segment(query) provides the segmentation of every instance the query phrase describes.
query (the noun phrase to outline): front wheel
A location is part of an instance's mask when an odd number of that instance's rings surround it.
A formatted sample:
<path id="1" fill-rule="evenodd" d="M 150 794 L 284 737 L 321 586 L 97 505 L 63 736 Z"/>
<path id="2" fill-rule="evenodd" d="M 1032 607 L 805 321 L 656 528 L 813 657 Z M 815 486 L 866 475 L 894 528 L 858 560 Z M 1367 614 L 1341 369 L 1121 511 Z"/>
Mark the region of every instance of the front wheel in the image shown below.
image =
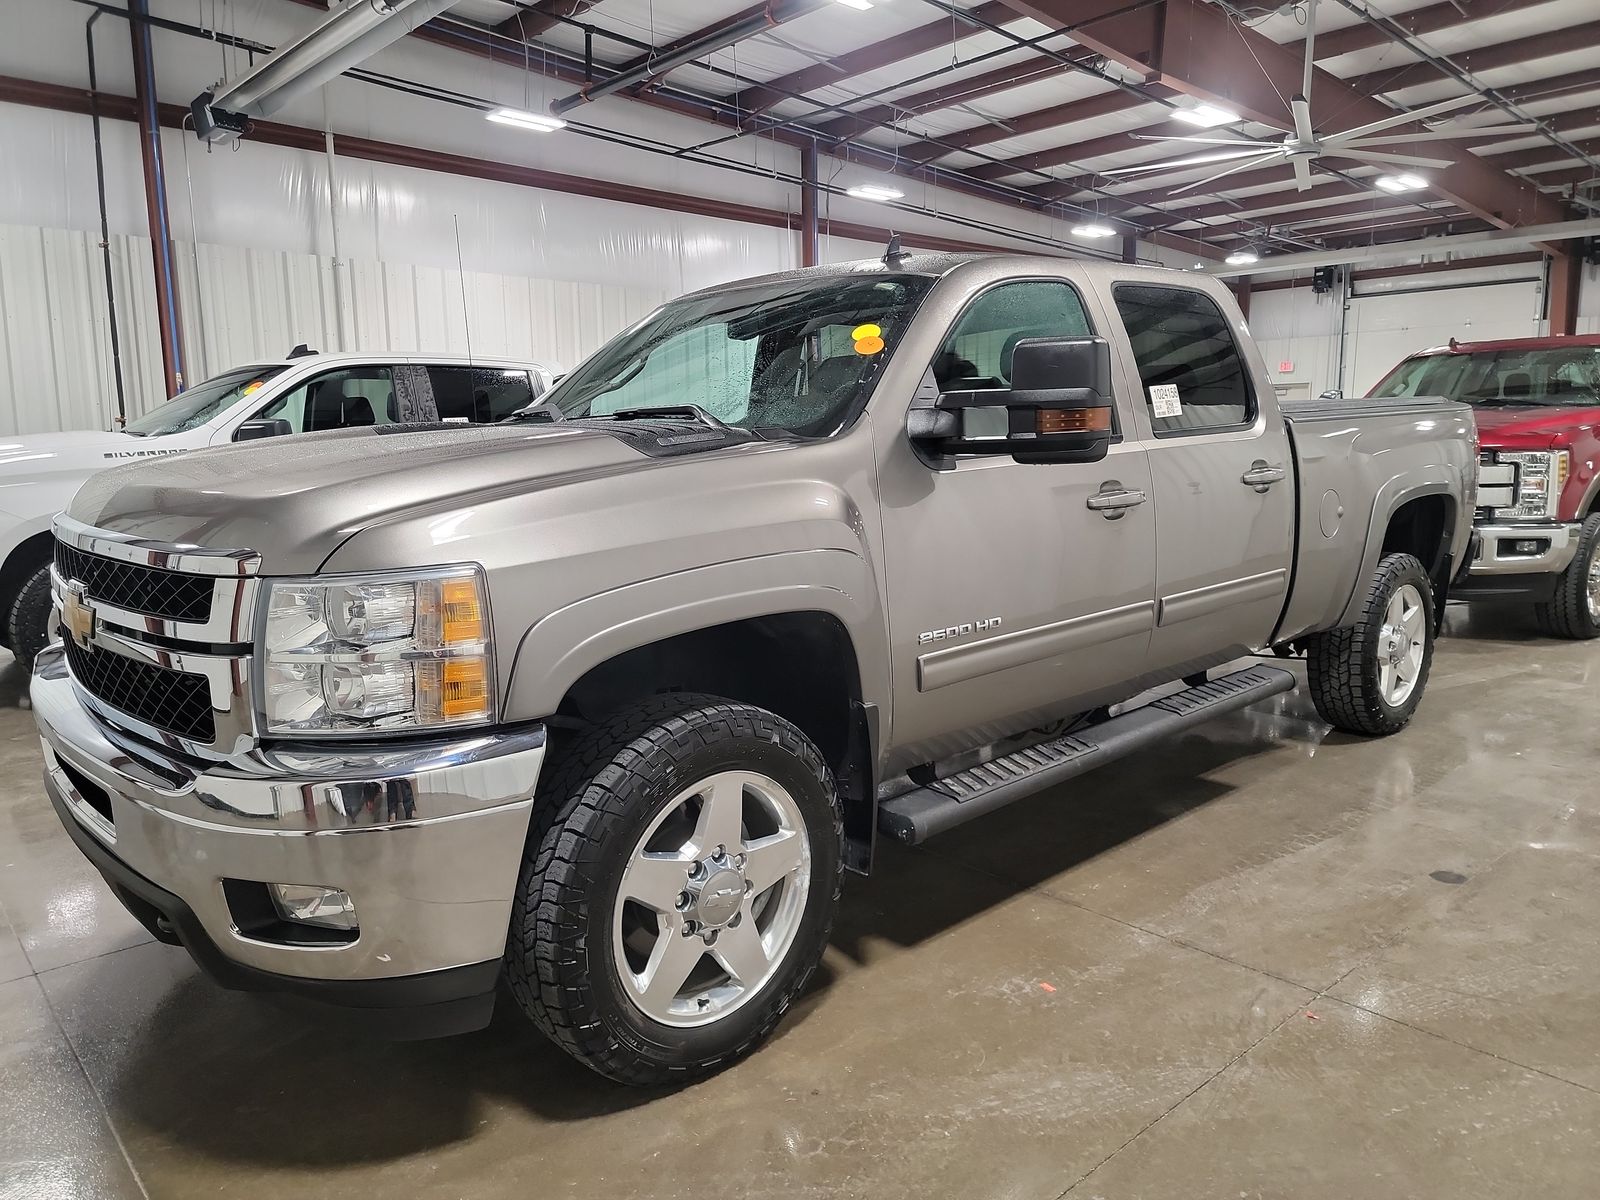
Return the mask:
<path id="1" fill-rule="evenodd" d="M 507 955 L 508 978 L 519 1004 L 543 1031 L 577 1059 L 609 1078 L 636 1085 L 682 1082 L 707 1074 L 748 1053 L 770 1034 L 820 961 L 837 904 L 842 868 L 840 815 L 832 777 L 817 748 L 792 724 L 763 710 L 710 697 L 673 695 L 646 701 L 592 730 L 563 751 L 543 787 L 513 911 Z"/>
<path id="2" fill-rule="evenodd" d="M 1310 639 L 1307 656 L 1309 689 L 1319 714 L 1332 725 L 1347 732 L 1371 736 L 1393 734 L 1408 723 L 1421 700 L 1431 665 L 1435 629 L 1433 587 L 1420 561 L 1411 554 L 1395 553 L 1382 556 L 1370 581 L 1360 619 L 1354 626 L 1325 632 Z"/>
<path id="3" fill-rule="evenodd" d="M 31 671 L 35 657 L 50 640 L 49 617 L 52 606 L 50 564 L 47 562 L 35 570 L 24 582 L 13 602 L 8 618 L 9 643 L 15 658 L 25 671 Z"/>
<path id="4" fill-rule="evenodd" d="M 1576 640 L 1600 638 L 1600 513 L 1588 517 L 1580 527 L 1577 549 L 1572 560 L 1557 580 L 1555 592 L 1550 602 L 1535 605 L 1536 618 L 1544 633 Z"/>

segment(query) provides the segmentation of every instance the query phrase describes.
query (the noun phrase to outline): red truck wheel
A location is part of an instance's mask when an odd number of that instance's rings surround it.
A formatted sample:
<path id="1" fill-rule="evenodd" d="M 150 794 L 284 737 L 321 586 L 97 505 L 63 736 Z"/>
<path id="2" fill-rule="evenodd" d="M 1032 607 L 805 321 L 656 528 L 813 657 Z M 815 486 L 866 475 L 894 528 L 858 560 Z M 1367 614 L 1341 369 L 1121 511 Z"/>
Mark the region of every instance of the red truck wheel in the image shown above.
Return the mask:
<path id="1" fill-rule="evenodd" d="M 1600 514 L 1593 514 L 1584 521 L 1580 529 L 1577 552 L 1558 580 L 1555 593 L 1550 602 L 1535 605 L 1536 618 L 1542 630 L 1554 636 L 1580 640 L 1600 638 Z"/>

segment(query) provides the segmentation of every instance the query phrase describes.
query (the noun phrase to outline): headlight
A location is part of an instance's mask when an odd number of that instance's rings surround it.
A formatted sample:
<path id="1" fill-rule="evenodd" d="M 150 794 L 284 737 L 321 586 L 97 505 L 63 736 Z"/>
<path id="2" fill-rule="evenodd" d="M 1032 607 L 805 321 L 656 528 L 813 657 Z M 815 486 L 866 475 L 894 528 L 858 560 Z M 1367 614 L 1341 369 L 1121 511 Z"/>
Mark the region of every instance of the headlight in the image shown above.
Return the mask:
<path id="1" fill-rule="evenodd" d="M 1561 488 L 1567 477 L 1569 462 L 1568 451 L 1497 452 L 1496 461 L 1518 465 L 1516 504 L 1500 510 L 1502 516 L 1511 518 L 1546 519 L 1556 517 Z"/>
<path id="2" fill-rule="evenodd" d="M 484 578 L 480 567 L 463 566 L 410 575 L 274 580 L 267 592 L 260 654 L 264 726 L 268 733 L 345 733 L 482 724 L 494 720 L 493 661 Z"/>

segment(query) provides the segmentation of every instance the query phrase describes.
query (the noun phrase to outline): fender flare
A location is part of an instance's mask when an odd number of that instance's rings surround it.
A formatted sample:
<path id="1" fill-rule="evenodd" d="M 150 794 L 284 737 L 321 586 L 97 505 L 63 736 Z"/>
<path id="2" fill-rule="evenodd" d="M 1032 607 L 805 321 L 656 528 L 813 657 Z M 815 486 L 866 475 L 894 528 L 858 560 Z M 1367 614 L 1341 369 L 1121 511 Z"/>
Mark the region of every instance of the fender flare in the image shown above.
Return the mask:
<path id="1" fill-rule="evenodd" d="M 591 669 L 625 652 L 675 636 L 741 620 L 793 612 L 822 612 L 842 622 L 856 655 L 861 700 L 869 704 L 887 705 L 889 678 L 886 629 L 875 574 L 862 556 L 838 548 L 786 552 L 698 567 L 626 585 L 578 600 L 538 619 L 520 636 L 506 683 L 505 715 L 511 720 L 538 719 L 555 713 L 568 690 Z"/>
<path id="2" fill-rule="evenodd" d="M 1341 627 L 1353 624 L 1359 617 L 1365 594 L 1362 586 L 1375 570 L 1381 554 L 1385 533 L 1394 514 L 1406 503 L 1425 496 L 1442 495 L 1448 500 L 1450 510 L 1446 531 L 1446 556 L 1454 560 L 1459 518 L 1458 505 L 1461 481 L 1451 467 L 1442 464 L 1403 473 L 1388 480 L 1378 491 L 1373 504 L 1361 566 L 1344 609 L 1337 623 Z"/>

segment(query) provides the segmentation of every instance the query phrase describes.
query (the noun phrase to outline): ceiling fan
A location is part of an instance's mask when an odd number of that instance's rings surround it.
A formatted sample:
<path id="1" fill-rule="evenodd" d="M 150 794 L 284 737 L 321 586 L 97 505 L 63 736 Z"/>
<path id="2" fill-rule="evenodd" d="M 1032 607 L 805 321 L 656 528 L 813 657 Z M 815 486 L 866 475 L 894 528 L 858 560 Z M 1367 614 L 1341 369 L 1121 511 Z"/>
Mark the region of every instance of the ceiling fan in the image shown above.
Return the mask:
<path id="1" fill-rule="evenodd" d="M 1447 168 L 1452 160 L 1425 157 L 1380 147 L 1443 139 L 1484 138 L 1526 134 L 1538 130 L 1535 123 L 1490 127 L 1391 132 L 1396 126 L 1407 125 L 1483 100 L 1478 93 L 1444 100 L 1337 133 L 1318 134 L 1313 125 L 1308 97 L 1312 89 L 1317 0 L 1308 0 L 1302 89 L 1290 102 L 1294 128 L 1279 142 L 1262 142 L 1242 138 L 1189 135 L 1131 135 L 1137 140 L 1183 143 L 1224 148 L 1187 157 L 1101 171 L 1106 176 L 1159 172 L 1226 161 L 1234 164 L 1199 180 L 1170 190 L 1175 195 L 1199 188 L 1245 169 L 1284 161 L 1292 167 L 1298 191 L 1312 188 L 1311 163 L 1325 157 L 1387 166 Z"/>

